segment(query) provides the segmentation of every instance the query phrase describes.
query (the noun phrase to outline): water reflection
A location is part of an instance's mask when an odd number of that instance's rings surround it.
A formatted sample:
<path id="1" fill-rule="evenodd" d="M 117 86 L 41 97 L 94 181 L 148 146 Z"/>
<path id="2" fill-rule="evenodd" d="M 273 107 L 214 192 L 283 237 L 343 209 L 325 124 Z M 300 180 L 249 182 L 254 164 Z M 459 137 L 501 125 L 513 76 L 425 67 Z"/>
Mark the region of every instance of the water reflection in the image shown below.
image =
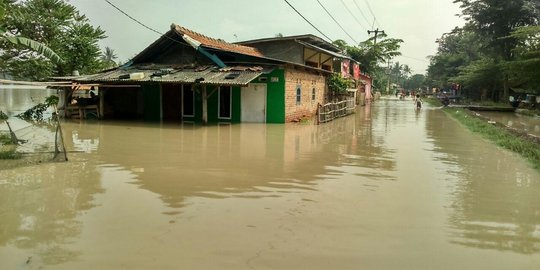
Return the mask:
<path id="1" fill-rule="evenodd" d="M 38 103 L 44 102 L 45 98 L 51 95 L 56 93 L 56 90 L 50 89 L 46 89 L 43 87 L 30 87 L 26 86 L 22 87 L 12 86 L 0 86 L 0 110 L 7 114 L 9 116 L 13 116 L 23 112 L 30 108 Z"/>
<path id="2" fill-rule="evenodd" d="M 83 224 L 78 220 L 78 216 L 84 211 L 94 207 L 92 200 L 94 195 L 103 191 L 100 186 L 98 172 L 85 162 L 75 161 L 68 163 L 52 163 L 29 167 L 25 169 L 0 170 L 0 224 L 0 246 L 11 246 L 31 251 L 27 255 L 32 258 L 32 254 L 38 254 L 45 264 L 57 264 L 76 259 L 80 255 L 80 251 L 69 248 L 67 244 L 78 237 L 81 232 Z"/>
<path id="3" fill-rule="evenodd" d="M 437 148 L 433 154 L 436 159 L 443 161 L 443 166 L 439 167 L 441 174 L 446 175 L 447 184 L 452 191 L 451 196 L 451 203 L 448 207 L 452 210 L 449 220 L 452 231 L 452 242 L 461 245 L 478 248 L 503 250 L 526 254 L 536 253 L 540 252 L 540 188 L 540 179 L 534 178 L 537 174 L 524 163 L 517 163 L 515 155 L 505 151 L 499 151 L 499 155 L 494 155 L 496 147 L 474 138 L 470 133 L 463 129 L 459 128 L 455 122 L 444 120 L 442 114 L 434 112 L 427 115 L 429 119 L 427 129 L 428 134 Z"/>
<path id="4" fill-rule="evenodd" d="M 67 121 L 63 123 L 67 149 L 71 151 L 69 163 L 52 163 L 0 171 L 0 268 L 42 268 L 52 264 L 55 269 L 117 269 L 122 268 L 242 269 L 247 268 L 286 269 L 353 269 L 366 264 L 375 269 L 396 269 L 396 265 L 406 265 L 412 269 L 437 269 L 442 264 L 451 269 L 505 268 L 538 255 L 540 190 L 538 175 L 513 155 L 502 151 L 464 130 L 441 112 L 428 107 L 415 112 L 413 102 L 384 100 L 367 107 L 360 107 L 355 115 L 322 125 L 263 125 L 253 124 L 200 126 L 193 124 L 152 124 L 132 122 L 85 122 Z M 502 260 L 485 260 L 496 257 Z"/>
<path id="5" fill-rule="evenodd" d="M 184 206 L 188 197 L 197 196 L 218 198 L 235 197 L 271 197 L 283 193 L 314 189 L 314 181 L 333 173 L 343 173 L 349 169 L 355 169 L 358 176 L 388 178 L 375 170 L 381 167 L 392 171 L 394 164 L 391 158 L 391 151 L 385 150 L 382 143 L 378 145 L 372 141 L 382 140 L 371 132 L 372 126 L 353 116 L 340 119 L 325 125 L 267 125 L 255 124 L 202 126 L 190 124 L 154 124 L 109 122 L 84 124 L 69 122 L 64 124 L 65 133 L 73 139 L 67 143 L 67 148 L 92 152 L 100 163 L 117 165 L 127 169 L 137 176 L 136 184 L 143 188 L 160 195 L 168 207 L 179 208 Z"/>
<path id="6" fill-rule="evenodd" d="M 536 117 L 528 116 L 516 113 L 500 112 L 479 112 L 479 114 L 492 120 L 501 123 L 505 125 L 530 134 L 540 137 L 540 117 Z"/>

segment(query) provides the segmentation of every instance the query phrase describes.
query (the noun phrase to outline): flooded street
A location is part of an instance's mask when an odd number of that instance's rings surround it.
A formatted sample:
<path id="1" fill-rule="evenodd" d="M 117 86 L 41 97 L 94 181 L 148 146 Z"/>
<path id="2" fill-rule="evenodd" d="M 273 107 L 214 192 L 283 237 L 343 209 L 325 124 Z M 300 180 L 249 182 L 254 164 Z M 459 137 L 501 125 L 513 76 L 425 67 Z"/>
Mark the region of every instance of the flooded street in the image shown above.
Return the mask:
<path id="1" fill-rule="evenodd" d="M 440 110 L 428 107 L 415 112 L 411 101 L 381 100 L 369 106 L 357 108 L 357 114 L 322 125 L 280 124 L 195 125 L 112 122 L 64 122 L 63 128 L 70 161 L 65 163 L 50 163 L 0 170 L 0 269 L 540 269 L 540 174 L 519 156 L 501 149 L 466 130 Z"/>
<path id="2" fill-rule="evenodd" d="M 515 128 L 519 130 L 522 130 L 529 134 L 536 135 L 534 136 L 540 137 L 540 117 L 534 117 L 523 115 L 516 113 L 492 112 L 478 112 L 482 115 L 489 118 L 493 121 L 501 123 L 507 126 Z"/>

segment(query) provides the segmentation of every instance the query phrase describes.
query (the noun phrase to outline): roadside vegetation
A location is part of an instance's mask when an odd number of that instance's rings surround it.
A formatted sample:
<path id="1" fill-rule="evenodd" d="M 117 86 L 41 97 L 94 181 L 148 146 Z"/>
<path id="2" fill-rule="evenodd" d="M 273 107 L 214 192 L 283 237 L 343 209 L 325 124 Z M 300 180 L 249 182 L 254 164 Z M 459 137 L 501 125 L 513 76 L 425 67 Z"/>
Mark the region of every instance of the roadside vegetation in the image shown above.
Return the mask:
<path id="1" fill-rule="evenodd" d="M 459 89 L 461 95 L 477 102 L 490 101 L 508 103 L 509 97 L 518 95 L 522 97 L 526 94 L 540 95 L 540 38 L 540 2 L 536 0 L 520 0 L 506 1 L 484 0 L 473 1 L 465 0 L 453 0 L 460 5 L 462 12 L 461 16 L 465 19 L 466 24 L 442 35 L 437 41 L 439 46 L 436 54 L 430 58 L 427 83 L 431 89 L 450 90 Z"/>
<path id="2" fill-rule="evenodd" d="M 540 171 L 540 143 L 532 141 L 526 137 L 526 133 L 521 136 L 509 131 L 503 127 L 497 126 L 473 115 L 473 113 L 466 109 L 451 107 L 447 107 L 442 110 L 447 113 L 450 117 L 454 118 L 464 126 L 473 132 L 478 134 L 484 138 L 504 148 L 519 154 L 530 162 L 535 169 Z M 424 101 L 433 106 L 442 106 L 439 100 L 434 98 L 429 98 Z"/>

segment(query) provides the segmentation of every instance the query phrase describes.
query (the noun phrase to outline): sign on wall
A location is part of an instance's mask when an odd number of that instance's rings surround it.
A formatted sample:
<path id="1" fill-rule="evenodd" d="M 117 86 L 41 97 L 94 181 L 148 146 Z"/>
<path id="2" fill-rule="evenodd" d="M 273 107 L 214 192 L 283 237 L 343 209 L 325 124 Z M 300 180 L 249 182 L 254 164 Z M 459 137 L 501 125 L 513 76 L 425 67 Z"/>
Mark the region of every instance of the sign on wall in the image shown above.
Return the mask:
<path id="1" fill-rule="evenodd" d="M 342 77 L 345 78 L 349 77 L 350 75 L 350 60 L 346 59 L 345 58 L 342 62 Z"/>
<path id="2" fill-rule="evenodd" d="M 360 78 L 360 73 L 361 73 L 359 64 L 355 63 L 353 63 L 353 75 L 355 80 L 359 80 Z"/>

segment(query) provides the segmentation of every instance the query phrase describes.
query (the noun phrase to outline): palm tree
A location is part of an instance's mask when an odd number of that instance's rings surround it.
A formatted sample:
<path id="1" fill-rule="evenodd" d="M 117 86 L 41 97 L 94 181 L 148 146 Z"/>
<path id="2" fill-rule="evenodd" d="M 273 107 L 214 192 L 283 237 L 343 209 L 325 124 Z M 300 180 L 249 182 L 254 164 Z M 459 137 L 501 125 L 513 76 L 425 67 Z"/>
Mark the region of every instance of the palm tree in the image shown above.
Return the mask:
<path id="1" fill-rule="evenodd" d="M 115 60 L 117 59 L 117 55 L 115 53 L 114 49 L 112 49 L 109 47 L 105 47 L 105 50 L 101 58 L 104 63 L 106 67 L 106 68 L 110 68 L 118 66 Z"/>

